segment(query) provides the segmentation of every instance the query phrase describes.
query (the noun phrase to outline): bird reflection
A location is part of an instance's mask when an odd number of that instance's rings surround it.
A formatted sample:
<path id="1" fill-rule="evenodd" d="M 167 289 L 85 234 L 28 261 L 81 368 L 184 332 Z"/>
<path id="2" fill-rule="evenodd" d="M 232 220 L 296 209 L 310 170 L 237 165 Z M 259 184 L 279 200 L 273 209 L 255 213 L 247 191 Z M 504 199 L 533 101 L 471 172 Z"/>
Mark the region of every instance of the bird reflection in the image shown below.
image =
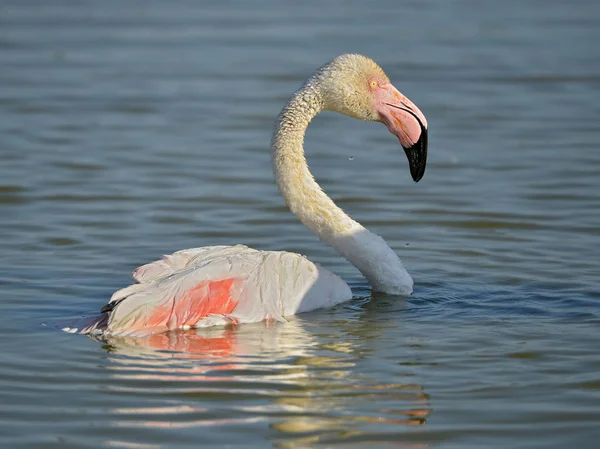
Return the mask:
<path id="1" fill-rule="evenodd" d="M 383 331 L 381 325 L 374 332 L 373 327 L 352 321 L 315 323 L 296 318 L 284 323 L 264 323 L 158 334 L 142 338 L 110 337 L 102 341 L 109 355 L 110 389 L 122 395 L 136 397 L 133 406 L 113 409 L 115 427 L 165 429 L 200 427 L 227 431 L 227 427 L 264 426 L 265 432 L 276 433 L 271 439 L 275 447 L 289 448 L 304 447 L 308 444 L 360 441 L 359 447 L 366 445 L 372 436 L 381 444 L 381 433 L 398 432 L 398 426 L 405 428 L 424 424 L 431 411 L 428 397 L 420 385 L 413 383 L 387 383 L 357 367 L 357 363 L 366 360 L 374 350 L 367 343 L 369 338 Z M 424 447 L 401 443 L 395 438 L 394 447 Z M 398 378 L 397 374 L 385 378 Z"/>

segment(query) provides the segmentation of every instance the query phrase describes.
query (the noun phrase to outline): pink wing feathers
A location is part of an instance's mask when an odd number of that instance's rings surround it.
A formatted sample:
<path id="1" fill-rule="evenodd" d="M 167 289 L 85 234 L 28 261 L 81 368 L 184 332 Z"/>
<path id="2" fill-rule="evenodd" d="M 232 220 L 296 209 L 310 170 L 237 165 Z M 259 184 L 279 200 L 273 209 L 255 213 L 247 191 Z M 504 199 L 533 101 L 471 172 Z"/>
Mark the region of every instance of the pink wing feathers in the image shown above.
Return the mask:
<path id="1" fill-rule="evenodd" d="M 241 246 L 230 247 L 218 246 L 179 251 L 160 260 L 140 267 L 134 271 L 133 276 L 137 283 L 115 292 L 107 305 L 102 308 L 103 316 L 93 324 L 83 329 L 82 333 L 121 335 L 144 335 L 162 332 L 172 329 L 192 327 L 203 318 L 213 315 L 229 315 L 237 305 L 239 297 L 252 266 L 256 266 L 257 259 L 255 254 L 260 252 Z"/>

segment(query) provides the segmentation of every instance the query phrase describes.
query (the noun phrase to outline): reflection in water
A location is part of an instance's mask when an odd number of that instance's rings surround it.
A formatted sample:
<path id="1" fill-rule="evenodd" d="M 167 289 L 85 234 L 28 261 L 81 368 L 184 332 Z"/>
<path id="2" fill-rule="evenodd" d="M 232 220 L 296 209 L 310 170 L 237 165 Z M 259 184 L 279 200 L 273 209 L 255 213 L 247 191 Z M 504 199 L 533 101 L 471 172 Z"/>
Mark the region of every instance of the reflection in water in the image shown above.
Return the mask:
<path id="1" fill-rule="evenodd" d="M 431 411 L 428 398 L 420 385 L 412 383 L 385 383 L 354 369 L 371 351 L 363 342 L 364 325 L 340 324 L 326 328 L 320 326 L 318 335 L 310 332 L 300 318 L 284 323 L 261 323 L 236 327 L 202 329 L 149 336 L 145 338 L 112 337 L 105 340 L 105 349 L 110 353 L 111 390 L 121 395 L 136 395 L 141 406 L 115 408 L 111 410 L 115 417 L 113 425 L 120 428 L 187 428 L 211 426 L 242 426 L 264 422 L 265 427 L 275 431 L 272 438 L 276 447 L 293 448 L 309 444 L 342 441 L 346 444 L 368 444 L 376 432 L 378 443 L 393 440 L 395 447 L 407 447 L 398 441 L 408 426 L 422 425 Z M 396 436 L 382 440 L 382 431 Z M 123 442 L 108 441 L 113 446 Z"/>

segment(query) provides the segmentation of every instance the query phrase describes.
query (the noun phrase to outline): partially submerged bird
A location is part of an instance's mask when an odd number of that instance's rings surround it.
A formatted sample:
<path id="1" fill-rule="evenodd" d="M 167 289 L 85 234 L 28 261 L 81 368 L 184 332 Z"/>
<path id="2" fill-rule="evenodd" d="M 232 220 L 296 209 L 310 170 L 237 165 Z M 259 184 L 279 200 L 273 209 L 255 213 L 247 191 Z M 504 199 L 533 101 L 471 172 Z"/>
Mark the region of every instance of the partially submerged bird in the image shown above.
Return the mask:
<path id="1" fill-rule="evenodd" d="M 121 335 L 140 336 L 175 329 L 185 329 L 231 323 L 247 323 L 271 319 L 283 321 L 286 316 L 334 305 L 352 299 L 351 288 L 338 276 L 298 254 L 281 251 L 260 251 L 240 245 L 232 246 L 213 246 L 181 250 L 158 261 L 139 267 L 132 275 L 137 283 L 116 292 L 101 310 L 102 316 L 90 319 L 80 333 L 98 335 Z M 362 272 L 374 290 L 397 295 L 412 294 L 413 281 L 392 249 L 377 235 L 370 232 L 340 209 L 322 190 L 309 171 L 303 148 L 305 131 L 312 118 L 325 109 L 363 120 L 383 122 L 391 133 L 397 136 L 407 156 L 413 180 L 418 182 L 424 174 L 427 154 L 427 121 L 421 111 L 392 85 L 383 70 L 370 58 L 355 54 L 344 54 L 319 68 L 290 99 L 277 118 L 271 142 L 273 170 L 278 187 L 291 211 L 325 243 L 329 244 Z M 66 328 L 72 333 L 80 329 Z"/>

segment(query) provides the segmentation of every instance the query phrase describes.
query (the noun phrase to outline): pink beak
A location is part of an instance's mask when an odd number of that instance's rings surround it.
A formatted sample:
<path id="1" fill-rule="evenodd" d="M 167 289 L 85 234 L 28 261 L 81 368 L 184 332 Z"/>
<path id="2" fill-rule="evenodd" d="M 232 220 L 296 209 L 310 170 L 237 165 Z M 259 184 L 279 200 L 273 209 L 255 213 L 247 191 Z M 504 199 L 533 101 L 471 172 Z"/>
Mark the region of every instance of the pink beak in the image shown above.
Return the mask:
<path id="1" fill-rule="evenodd" d="M 426 167 L 428 142 L 427 121 L 423 114 L 411 101 L 398 91 L 393 85 L 389 84 L 375 91 L 376 107 L 381 120 L 387 127 L 390 132 L 396 135 L 404 149 L 409 162 L 412 179 L 417 182 L 423 177 Z"/>

